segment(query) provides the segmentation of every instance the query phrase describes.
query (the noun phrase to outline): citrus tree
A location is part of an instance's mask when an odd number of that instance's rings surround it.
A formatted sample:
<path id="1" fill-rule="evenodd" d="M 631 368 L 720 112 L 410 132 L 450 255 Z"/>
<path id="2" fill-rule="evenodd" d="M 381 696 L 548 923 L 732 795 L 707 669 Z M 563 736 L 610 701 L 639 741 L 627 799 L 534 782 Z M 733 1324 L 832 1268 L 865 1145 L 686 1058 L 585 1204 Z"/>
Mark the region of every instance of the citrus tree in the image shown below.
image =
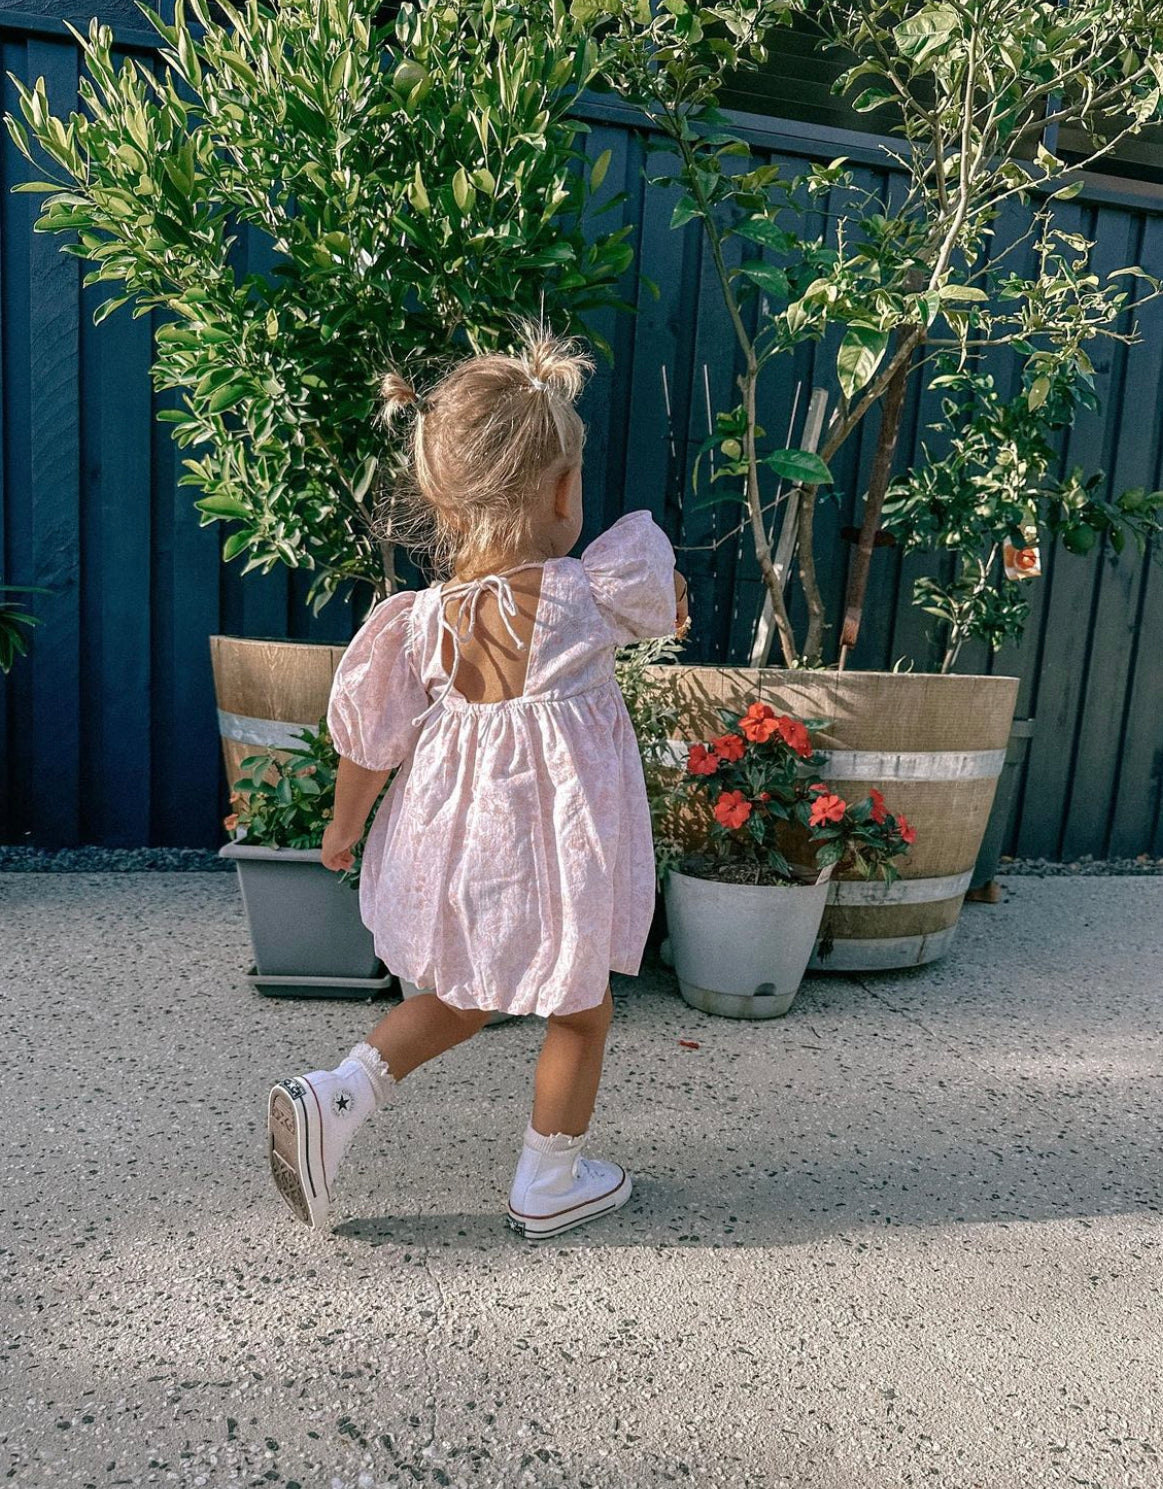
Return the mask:
<path id="1" fill-rule="evenodd" d="M 672 223 L 700 222 L 740 354 L 739 402 L 717 415 L 715 479 L 728 487 L 706 500 L 742 502 L 786 665 L 821 664 L 828 630 L 837 631 L 841 666 L 859 634 L 872 555 L 878 544 L 910 378 L 932 376 L 935 358 L 951 355 L 955 370 L 976 370 L 986 352 L 1018 357 L 1027 407 L 1036 412 L 1065 381 L 1086 386 L 1094 373 L 1088 349 L 1097 339 L 1134 339 L 1127 311 L 1160 293 L 1160 283 L 1132 264 L 1100 277 L 1091 266 L 1092 241 L 1062 224 L 1056 207 L 1082 190 L 1081 171 L 1163 116 L 1163 13 L 1149 0 L 1077 0 L 1067 8 L 1042 0 L 736 0 L 711 6 L 671 0 L 659 8 L 577 0 L 573 8 L 608 37 L 607 79 L 636 103 L 676 162 L 674 174 L 654 179 L 683 188 Z M 843 158 L 787 176 L 775 164 L 759 163 L 715 103 L 725 76 L 763 61 L 792 13 L 801 14 L 849 62 L 835 86 L 878 130 L 899 135 L 901 148 L 884 148 L 895 184 L 882 192 L 861 186 Z M 818 493 L 832 483 L 831 462 L 875 411 L 878 427 L 843 611 L 828 619 L 817 580 L 815 514 Z M 757 389 L 778 361 L 809 342 L 822 342 L 834 385 L 829 414 L 815 452 L 774 449 L 756 421 Z M 794 486 L 798 574 L 808 618 L 802 634 L 791 624 L 770 525 L 781 479 Z M 1053 149 L 1056 133 L 1068 127 L 1089 142 L 1084 156 L 1069 162 Z M 1000 537 L 1008 523 L 1000 503 L 980 517 Z M 1021 209 L 1022 227 L 1007 235 L 999 221 L 1011 204 Z M 829 221 L 822 234 L 804 230 L 813 210 Z M 1154 513 L 1163 499 L 1156 493 L 1145 504 Z"/>
<path id="2" fill-rule="evenodd" d="M 130 303 L 135 318 L 157 307 L 170 314 L 157 331 L 154 387 L 181 390 L 181 407 L 161 411 L 179 446 L 192 448 L 179 481 L 195 489 L 203 524 L 226 522 L 223 557 L 268 572 L 277 563 L 313 571 L 308 596 L 316 613 L 345 581 L 366 581 L 378 599 L 396 587 L 390 499 L 394 450 L 374 421 L 379 376 L 388 364 L 405 365 L 421 380 L 438 373 L 452 358 L 507 343 L 515 315 L 547 316 L 556 329 L 576 329 L 587 310 L 619 303 L 616 282 L 633 257 L 627 227 L 604 231 L 585 216 L 609 156 L 586 166 L 578 142 L 587 125 L 568 116 L 572 101 L 595 74 L 600 54 L 580 23 L 557 3 L 411 3 L 382 23 L 371 0 L 251 0 L 243 9 L 176 0 L 173 25 L 137 0 L 162 42 L 157 73 L 137 59 L 114 69 L 111 29 L 92 20 L 87 37 L 69 26 L 84 52 L 80 111 L 54 115 L 41 77 L 29 85 L 14 77 L 22 119 L 6 113 L 5 126 L 38 175 L 12 189 L 45 193 L 36 231 L 61 233 L 63 250 L 93 265 L 83 280 L 117 287 L 95 312 L 95 323 Z"/>

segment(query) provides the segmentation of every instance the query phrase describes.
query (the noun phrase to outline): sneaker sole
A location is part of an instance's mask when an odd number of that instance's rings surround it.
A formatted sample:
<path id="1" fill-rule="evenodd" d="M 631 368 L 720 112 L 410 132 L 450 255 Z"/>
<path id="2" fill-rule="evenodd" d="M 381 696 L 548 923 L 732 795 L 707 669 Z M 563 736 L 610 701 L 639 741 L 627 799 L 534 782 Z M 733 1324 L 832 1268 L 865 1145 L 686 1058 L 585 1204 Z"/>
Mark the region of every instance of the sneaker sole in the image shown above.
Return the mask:
<path id="1" fill-rule="evenodd" d="M 327 1222 L 330 1201 L 325 1187 L 321 1130 L 322 1120 L 317 1097 L 309 1082 L 301 1079 L 281 1081 L 272 1088 L 268 1101 L 268 1127 L 270 1167 L 275 1184 L 288 1207 L 299 1220 L 313 1228 L 323 1228 Z"/>
<path id="2" fill-rule="evenodd" d="M 622 1180 L 610 1191 L 582 1204 L 545 1216 L 534 1216 L 515 1211 L 510 1204 L 507 1208 L 507 1221 L 510 1228 L 530 1241 L 549 1239 L 577 1226 L 616 1210 L 626 1203 L 632 1192 L 631 1177 L 622 1169 Z"/>

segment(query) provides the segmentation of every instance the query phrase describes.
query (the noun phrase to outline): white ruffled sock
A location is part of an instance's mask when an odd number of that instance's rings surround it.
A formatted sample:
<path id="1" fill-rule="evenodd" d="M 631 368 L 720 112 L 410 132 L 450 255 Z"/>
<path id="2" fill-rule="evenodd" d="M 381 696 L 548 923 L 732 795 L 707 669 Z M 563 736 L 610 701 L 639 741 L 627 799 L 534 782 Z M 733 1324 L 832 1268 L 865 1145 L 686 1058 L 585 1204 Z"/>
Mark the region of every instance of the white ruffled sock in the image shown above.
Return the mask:
<path id="1" fill-rule="evenodd" d="M 381 1053 L 367 1042 L 357 1043 L 337 1068 L 337 1072 L 354 1081 L 362 1079 L 371 1092 L 376 1111 L 393 1099 L 397 1083 Z"/>

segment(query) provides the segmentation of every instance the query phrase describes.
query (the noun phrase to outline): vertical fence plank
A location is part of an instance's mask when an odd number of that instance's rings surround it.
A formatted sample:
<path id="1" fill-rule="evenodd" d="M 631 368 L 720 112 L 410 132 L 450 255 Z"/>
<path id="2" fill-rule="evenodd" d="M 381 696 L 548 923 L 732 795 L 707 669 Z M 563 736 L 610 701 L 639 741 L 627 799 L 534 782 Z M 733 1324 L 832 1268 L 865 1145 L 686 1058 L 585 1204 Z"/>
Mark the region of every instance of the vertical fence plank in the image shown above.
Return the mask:
<path id="1" fill-rule="evenodd" d="M 127 847 L 150 842 L 152 771 L 149 728 L 141 726 L 151 715 L 151 608 L 152 564 L 150 492 L 151 443 L 150 332 L 148 317 L 132 318 L 129 304 L 121 307 L 96 327 L 91 319 L 100 302 L 119 292 L 119 285 L 98 282 L 82 291 L 80 408 L 83 462 L 83 628 L 81 637 L 82 717 L 86 756 L 96 767 L 86 774 L 83 840 Z"/>
<path id="2" fill-rule="evenodd" d="M 48 586 L 53 593 L 38 597 L 43 620 L 36 632 L 36 665 L 31 672 L 32 696 L 29 723 L 34 756 L 26 762 L 26 778 L 36 797 L 35 828 L 38 838 L 76 844 L 83 827 L 82 739 L 79 703 L 80 633 L 79 304 L 80 261 L 61 254 L 54 234 L 31 232 L 19 249 L 27 255 L 29 317 L 37 332 L 27 341 L 28 482 L 37 499 L 31 509 L 31 583 Z M 76 96 L 78 69 L 75 46 L 32 38 L 27 44 L 26 76 L 44 76 L 48 96 L 58 110 L 67 111 Z M 21 179 L 30 179 L 27 161 Z"/>

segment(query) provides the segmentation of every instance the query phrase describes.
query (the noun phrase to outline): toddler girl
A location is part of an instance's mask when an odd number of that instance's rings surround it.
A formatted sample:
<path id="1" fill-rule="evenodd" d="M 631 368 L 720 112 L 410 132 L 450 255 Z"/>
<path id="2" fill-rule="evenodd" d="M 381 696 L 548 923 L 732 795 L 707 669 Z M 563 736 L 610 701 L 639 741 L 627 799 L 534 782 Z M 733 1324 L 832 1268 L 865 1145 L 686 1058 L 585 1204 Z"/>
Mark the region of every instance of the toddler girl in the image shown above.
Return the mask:
<path id="1" fill-rule="evenodd" d="M 370 828 L 362 859 L 359 910 L 388 969 L 425 991 L 393 1008 L 336 1068 L 280 1081 L 268 1097 L 269 1154 L 274 1179 L 293 1213 L 312 1227 L 326 1224 L 337 1168 L 356 1130 L 414 1068 L 476 1033 L 497 1009 L 547 1020 L 530 1117 L 508 1199 L 508 1223 L 530 1240 L 548 1238 L 623 1205 L 632 1183 L 621 1165 L 581 1157 L 595 1101 L 612 1007 L 608 973 L 637 974 L 656 902 L 650 817 L 638 745 L 613 671 L 616 646 L 686 628 L 686 592 L 669 539 L 646 510 L 629 511 L 574 558 L 567 556 L 582 531 L 582 423 L 574 405 L 592 361 L 576 344 L 525 326 L 520 354 L 469 356 L 422 399 L 396 372 L 382 379 L 383 418 L 411 406 L 410 485 L 432 524 L 434 555 L 452 581 L 392 594 L 374 607 L 342 657 L 332 685 L 326 720 L 340 758 L 334 816 L 323 837 L 321 861 L 336 872 L 350 867 L 370 809 L 391 770 L 397 771 Z"/>

